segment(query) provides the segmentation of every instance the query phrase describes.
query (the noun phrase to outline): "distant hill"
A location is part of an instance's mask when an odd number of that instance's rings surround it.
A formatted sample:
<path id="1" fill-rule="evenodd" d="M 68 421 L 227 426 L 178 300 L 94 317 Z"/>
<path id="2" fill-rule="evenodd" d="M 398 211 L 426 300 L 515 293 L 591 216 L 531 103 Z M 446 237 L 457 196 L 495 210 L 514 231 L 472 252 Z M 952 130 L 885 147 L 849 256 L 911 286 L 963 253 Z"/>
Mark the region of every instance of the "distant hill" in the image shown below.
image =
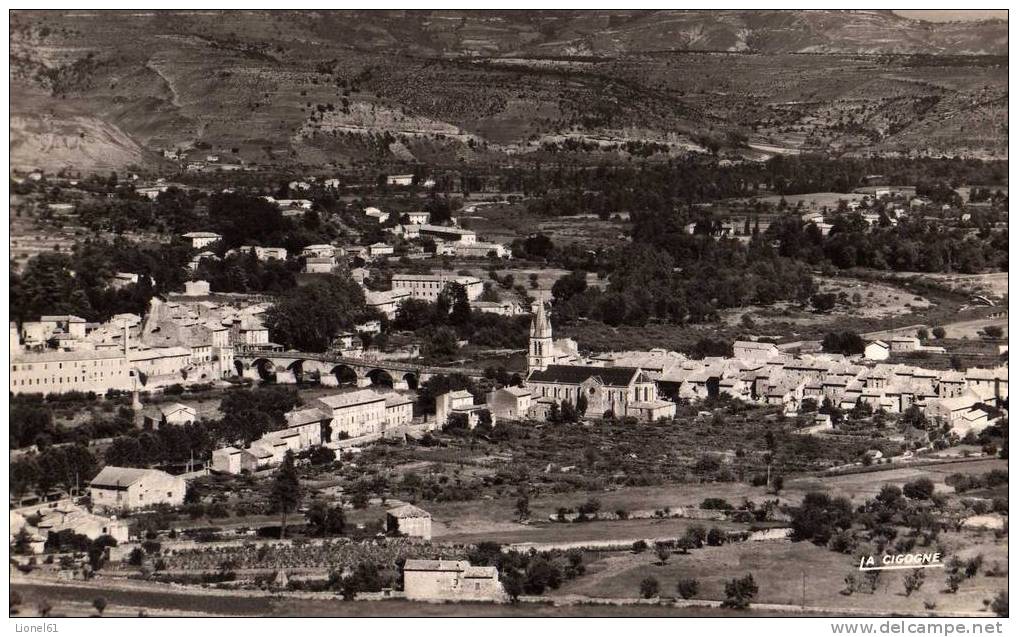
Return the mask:
<path id="1" fill-rule="evenodd" d="M 87 12 L 12 12 L 10 27 L 12 101 L 12 160 L 16 167 L 119 166 L 156 163 L 161 149 L 190 149 L 192 159 L 213 151 L 227 160 L 354 167 L 407 161 L 478 162 L 551 147 L 627 154 L 711 149 L 756 156 L 774 152 L 893 153 L 1001 156 L 1006 153 L 1007 23 L 1002 21 L 932 23 L 904 18 L 889 11 L 527 11 L 173 12 Z"/>

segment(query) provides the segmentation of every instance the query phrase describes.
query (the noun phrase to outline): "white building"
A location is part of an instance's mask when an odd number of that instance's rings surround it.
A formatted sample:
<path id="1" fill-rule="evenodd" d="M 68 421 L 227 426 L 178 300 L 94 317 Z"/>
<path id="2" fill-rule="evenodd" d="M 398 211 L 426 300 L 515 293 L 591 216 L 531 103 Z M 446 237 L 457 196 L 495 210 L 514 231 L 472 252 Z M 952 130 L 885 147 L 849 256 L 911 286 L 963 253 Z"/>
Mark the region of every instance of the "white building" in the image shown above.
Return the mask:
<path id="1" fill-rule="evenodd" d="M 183 237 L 190 240 L 192 247 L 196 249 L 203 248 L 221 240 L 222 236 L 216 233 L 210 232 L 198 231 L 184 234 Z"/>
<path id="2" fill-rule="evenodd" d="M 476 243 L 476 233 L 470 230 L 448 226 L 442 226 L 427 224 L 420 224 L 420 235 L 423 237 L 429 237 L 438 240 L 463 244 Z"/>
<path id="3" fill-rule="evenodd" d="M 868 360 L 880 361 L 887 360 L 890 356 L 890 346 L 885 342 L 881 340 L 877 340 L 866 345 L 864 352 L 864 357 Z"/>
<path id="4" fill-rule="evenodd" d="M 107 466 L 89 483 L 89 493 L 93 508 L 97 512 L 141 509 L 161 504 L 176 506 L 183 504 L 186 488 L 185 479 L 157 470 Z"/>
<path id="5" fill-rule="evenodd" d="M 483 285 L 479 278 L 471 276 L 425 275 L 416 274 L 393 274 L 392 279 L 392 289 L 409 291 L 412 298 L 433 302 L 449 283 L 458 283 L 466 289 L 468 300 L 475 301 L 483 291 Z"/>

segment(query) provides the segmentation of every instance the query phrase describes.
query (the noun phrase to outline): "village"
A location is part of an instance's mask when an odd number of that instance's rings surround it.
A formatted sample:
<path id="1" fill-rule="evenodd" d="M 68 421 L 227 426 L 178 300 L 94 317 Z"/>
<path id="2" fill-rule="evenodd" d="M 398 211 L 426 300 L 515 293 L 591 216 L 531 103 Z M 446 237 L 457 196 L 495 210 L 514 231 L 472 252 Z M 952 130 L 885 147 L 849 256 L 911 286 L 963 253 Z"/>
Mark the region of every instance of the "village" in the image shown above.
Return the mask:
<path id="1" fill-rule="evenodd" d="M 11 11 L 11 133 L 9 181 L 9 489 L 10 615 L 15 621 L 70 617 L 824 617 L 995 621 L 1009 614 L 1009 199 L 1007 12 L 896 10 L 146 10 Z"/>
<path id="2" fill-rule="evenodd" d="M 545 599 L 562 581 L 580 577 L 591 554 L 655 546 L 662 565 L 674 551 L 733 542 L 786 542 L 798 532 L 776 507 L 787 482 L 768 463 L 761 483 L 760 498 L 744 500 L 763 527 L 735 525 L 737 508 L 708 509 L 713 496 L 647 512 L 620 510 L 606 517 L 594 495 L 573 507 L 558 507 L 534 525 L 526 480 L 520 483 L 512 526 L 536 531 L 531 541 L 517 531 L 463 535 L 455 518 L 444 518 L 437 536 L 419 488 L 412 494 L 366 486 L 364 476 L 347 486 L 314 487 L 314 506 L 269 502 L 265 512 L 249 509 L 231 484 L 276 488 L 287 475 L 295 494 L 321 484 L 323 467 L 360 467 L 379 445 L 412 447 L 463 436 L 497 440 L 529 427 L 597 427 L 599 422 L 634 431 L 647 427 L 686 428 L 690 419 L 720 421 L 737 405 L 757 410 L 789 435 L 858 442 L 858 428 L 887 441 L 862 447 L 842 463 L 813 465 L 836 477 L 883 466 L 892 475 L 907 467 L 972 458 L 988 468 L 986 451 L 953 452 L 1007 426 L 1007 365 L 924 369 L 923 357 L 948 355 L 927 332 L 891 331 L 847 354 L 813 341 L 735 340 L 726 355 L 694 356 L 664 349 L 584 352 L 573 338 L 554 338 L 555 297 L 502 290 L 467 272 L 390 272 L 387 290 L 373 282 L 372 265 L 396 258 L 392 247 L 413 239 L 433 250 L 432 258 L 506 260 L 514 252 L 509 245 L 484 242 L 453 219 L 431 226 L 429 212 L 386 213 L 370 205 L 362 211 L 367 223 L 384 224 L 390 239 L 363 245 L 315 243 L 302 247 L 297 258 L 305 276 L 346 276 L 363 294 L 364 312 L 332 337 L 325 352 L 288 350 L 267 325 L 273 295 L 217 292 L 201 276 L 209 262 L 241 257 L 267 263 L 289 263 L 287 248 L 245 245 L 222 251 L 222 234 L 195 229 L 180 235 L 190 255 L 182 289 L 152 297 L 143 313 L 120 313 L 98 323 L 73 315 L 42 316 L 11 326 L 11 394 L 16 397 L 76 395 L 89 400 L 119 400 L 126 426 L 162 438 L 175 429 L 187 436 L 217 414 L 205 397 L 190 405 L 187 396 L 294 387 L 296 405 L 263 427 L 216 437 L 229 443 L 190 449 L 186 464 L 139 460 L 117 467 L 106 442 L 106 466 L 84 483 L 42 494 L 27 481 L 12 504 L 11 543 L 27 583 L 40 576 L 72 582 L 169 581 L 233 591 L 306 591 L 335 590 L 344 599 L 515 603 Z M 379 337 L 401 322 L 415 302 L 527 321 L 528 335 L 522 369 L 476 369 L 428 354 L 429 344 L 403 340 L 380 349 Z M 504 560 L 482 552 L 493 543 L 503 550 L 535 551 L 551 564 L 569 562 L 565 574 L 539 575 Z M 619 536 L 556 540 L 536 527 L 580 521 L 620 528 Z M 975 507 L 973 515 L 957 523 L 969 533 L 992 533 L 1001 521 Z M 653 535 L 665 529 L 620 529 L 639 520 L 681 522 L 679 540 Z M 717 241 L 733 235 L 746 242 L 761 231 L 720 223 L 703 230 Z M 239 518 L 228 526 L 181 526 L 180 511 L 196 519 L 227 516 L 226 501 Z M 240 519 L 282 509 L 284 523 L 274 531 L 243 524 Z M 840 214 L 852 214 L 861 202 L 890 201 L 899 193 L 879 191 L 842 204 Z M 313 208 L 310 199 L 264 201 L 299 217 Z M 704 543 L 688 520 L 719 524 L 716 540 Z M 820 213 L 795 213 L 823 236 L 831 229 Z M 137 285 L 140 274 L 118 272 L 110 285 Z M 24 463 L 44 450 L 37 444 L 11 457 Z M 865 221 L 884 224 L 904 212 L 898 208 Z M 138 194 L 154 198 L 166 188 L 136 187 Z M 645 580 L 636 599 L 656 597 Z M 287 512 L 299 536 L 285 538 Z M 420 477 L 396 466 L 403 482 Z M 698 235 L 698 223 L 683 230 Z"/>

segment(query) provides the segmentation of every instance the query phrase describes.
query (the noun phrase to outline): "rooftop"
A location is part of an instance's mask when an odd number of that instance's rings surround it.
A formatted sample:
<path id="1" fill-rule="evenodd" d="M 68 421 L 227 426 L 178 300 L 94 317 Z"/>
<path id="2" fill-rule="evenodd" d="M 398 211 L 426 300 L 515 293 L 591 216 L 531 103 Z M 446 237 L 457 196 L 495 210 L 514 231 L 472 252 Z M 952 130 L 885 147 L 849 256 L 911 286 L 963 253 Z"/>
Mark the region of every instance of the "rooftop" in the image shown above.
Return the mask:
<path id="1" fill-rule="evenodd" d="M 544 370 L 532 370 L 528 376 L 528 381 L 549 383 L 580 384 L 591 378 L 598 378 L 604 385 L 614 387 L 624 387 L 636 382 L 639 369 L 627 367 L 602 367 L 571 365 L 550 365 Z"/>

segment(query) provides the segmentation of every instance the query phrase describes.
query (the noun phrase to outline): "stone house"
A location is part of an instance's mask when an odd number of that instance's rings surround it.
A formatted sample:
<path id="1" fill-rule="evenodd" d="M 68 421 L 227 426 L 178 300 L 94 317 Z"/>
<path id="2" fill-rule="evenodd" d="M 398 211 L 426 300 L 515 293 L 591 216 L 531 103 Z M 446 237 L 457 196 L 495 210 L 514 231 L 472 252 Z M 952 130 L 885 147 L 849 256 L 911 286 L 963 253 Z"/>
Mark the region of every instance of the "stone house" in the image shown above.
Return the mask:
<path id="1" fill-rule="evenodd" d="M 390 509 L 386 513 L 386 532 L 392 534 L 398 533 L 406 536 L 430 540 L 432 535 L 431 527 L 432 519 L 431 514 L 420 508 L 410 504 L 404 505 Z"/>
<path id="2" fill-rule="evenodd" d="M 403 569 L 404 589 L 407 599 L 426 601 L 503 601 L 506 597 L 498 577 L 498 570 L 494 567 L 477 567 L 464 560 L 427 560 L 411 559 L 406 562 Z"/>
<path id="3" fill-rule="evenodd" d="M 186 488 L 185 479 L 157 470 L 107 466 L 89 483 L 89 493 L 94 511 L 98 512 L 141 509 L 159 504 L 167 504 L 177 506 L 183 504 Z"/>

